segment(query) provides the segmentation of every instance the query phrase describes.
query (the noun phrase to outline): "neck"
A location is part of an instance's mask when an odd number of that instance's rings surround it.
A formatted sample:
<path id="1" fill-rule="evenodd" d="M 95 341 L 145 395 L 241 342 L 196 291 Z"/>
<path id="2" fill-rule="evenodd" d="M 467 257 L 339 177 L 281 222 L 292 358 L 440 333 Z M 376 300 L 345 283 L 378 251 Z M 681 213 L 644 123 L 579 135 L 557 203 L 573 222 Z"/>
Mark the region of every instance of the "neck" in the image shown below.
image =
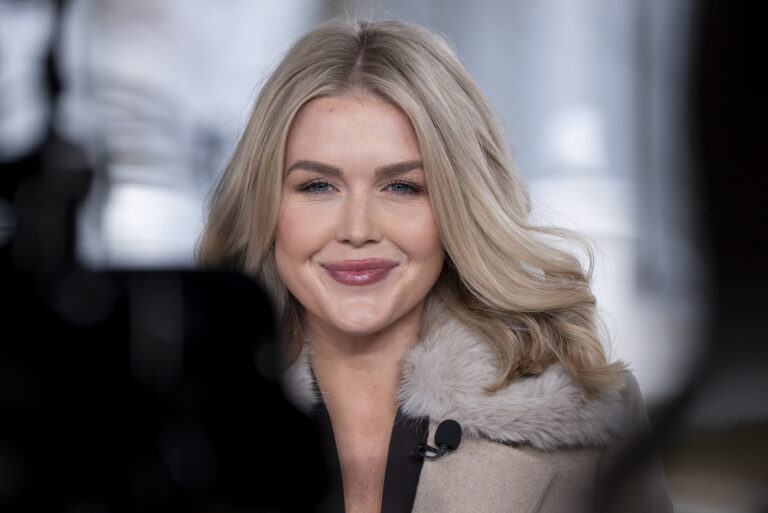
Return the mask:
<path id="1" fill-rule="evenodd" d="M 380 509 L 390 437 L 398 406 L 397 397 L 404 354 L 416 343 L 423 307 L 423 303 L 383 330 L 375 333 L 357 334 L 341 333 L 308 314 L 307 321 L 307 333 L 311 350 L 311 365 L 331 421 L 343 482 L 345 507 L 347 511 L 376 511 Z"/>
<path id="2" fill-rule="evenodd" d="M 365 401 L 372 405 L 383 406 L 396 406 L 396 398 L 403 356 L 414 344 L 417 340 L 423 305 L 419 305 L 396 322 L 382 330 L 374 333 L 356 334 L 343 333 L 308 315 L 307 330 L 312 356 L 312 367 L 326 403 L 351 400 L 356 403 Z"/>

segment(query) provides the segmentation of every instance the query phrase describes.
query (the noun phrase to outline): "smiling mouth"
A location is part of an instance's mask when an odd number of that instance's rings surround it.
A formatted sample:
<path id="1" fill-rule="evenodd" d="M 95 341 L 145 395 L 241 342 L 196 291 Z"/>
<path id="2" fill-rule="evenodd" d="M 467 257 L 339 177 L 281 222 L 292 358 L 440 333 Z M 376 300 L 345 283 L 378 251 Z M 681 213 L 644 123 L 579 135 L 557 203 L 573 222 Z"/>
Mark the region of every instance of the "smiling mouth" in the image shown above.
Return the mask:
<path id="1" fill-rule="evenodd" d="M 352 260 L 322 264 L 322 266 L 333 279 L 343 284 L 350 285 L 368 285 L 376 283 L 384 279 L 397 264 L 396 262 L 390 260 L 376 259 L 367 259 L 363 260 Z"/>

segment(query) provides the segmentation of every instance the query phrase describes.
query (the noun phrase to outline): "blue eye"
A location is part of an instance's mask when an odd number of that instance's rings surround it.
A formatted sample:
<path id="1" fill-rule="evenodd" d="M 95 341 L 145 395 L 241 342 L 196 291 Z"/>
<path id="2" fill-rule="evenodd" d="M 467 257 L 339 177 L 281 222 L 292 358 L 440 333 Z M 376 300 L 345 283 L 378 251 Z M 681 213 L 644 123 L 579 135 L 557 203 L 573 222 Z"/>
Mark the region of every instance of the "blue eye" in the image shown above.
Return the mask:
<path id="1" fill-rule="evenodd" d="M 396 181 L 389 184 L 388 185 L 389 190 L 396 193 L 403 194 L 409 194 L 421 192 L 422 188 L 415 184 L 407 182 L 401 181 Z"/>
<path id="2" fill-rule="evenodd" d="M 331 190 L 331 187 L 329 183 L 324 181 L 312 181 L 301 184 L 298 189 L 303 192 L 318 193 L 327 192 Z"/>

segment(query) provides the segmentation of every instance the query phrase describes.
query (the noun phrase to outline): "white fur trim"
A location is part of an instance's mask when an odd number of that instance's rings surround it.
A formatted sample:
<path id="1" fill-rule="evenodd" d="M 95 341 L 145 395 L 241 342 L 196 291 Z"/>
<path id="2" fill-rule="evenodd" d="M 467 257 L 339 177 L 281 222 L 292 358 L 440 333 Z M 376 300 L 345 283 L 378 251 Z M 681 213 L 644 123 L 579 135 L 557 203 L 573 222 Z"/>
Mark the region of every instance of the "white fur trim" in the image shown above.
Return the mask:
<path id="1" fill-rule="evenodd" d="M 314 384 L 314 379 L 310 364 L 309 345 L 305 344 L 297 360 L 284 372 L 281 383 L 283 392 L 286 397 L 294 406 L 305 414 L 309 414 L 314 406 L 319 402 L 320 398 L 317 393 Z"/>

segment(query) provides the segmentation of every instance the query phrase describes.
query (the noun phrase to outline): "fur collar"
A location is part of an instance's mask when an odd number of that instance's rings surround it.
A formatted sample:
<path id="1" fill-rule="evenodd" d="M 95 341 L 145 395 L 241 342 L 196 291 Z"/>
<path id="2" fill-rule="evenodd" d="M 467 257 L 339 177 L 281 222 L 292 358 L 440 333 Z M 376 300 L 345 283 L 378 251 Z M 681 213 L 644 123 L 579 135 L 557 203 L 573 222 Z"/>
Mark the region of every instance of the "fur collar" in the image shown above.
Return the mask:
<path id="1" fill-rule="evenodd" d="M 480 436 L 505 443 L 525 443 L 539 449 L 553 449 L 561 447 L 604 445 L 619 434 L 626 409 L 621 389 L 603 394 L 592 400 L 588 399 L 584 391 L 559 364 L 553 365 L 537 376 L 519 379 L 496 393 L 488 394 L 484 389 L 497 375 L 493 352 L 485 343 L 449 314 L 443 305 L 434 300 L 429 303 L 423 316 L 421 340 L 406 354 L 403 365 L 400 392 L 400 411 L 408 417 L 417 418 L 427 417 L 436 422 L 451 418 L 460 423 L 464 437 Z M 290 366 L 284 376 L 284 387 L 287 397 L 300 409 L 308 413 L 319 400 L 311 371 L 309 352 L 306 346 L 299 359 Z"/>

